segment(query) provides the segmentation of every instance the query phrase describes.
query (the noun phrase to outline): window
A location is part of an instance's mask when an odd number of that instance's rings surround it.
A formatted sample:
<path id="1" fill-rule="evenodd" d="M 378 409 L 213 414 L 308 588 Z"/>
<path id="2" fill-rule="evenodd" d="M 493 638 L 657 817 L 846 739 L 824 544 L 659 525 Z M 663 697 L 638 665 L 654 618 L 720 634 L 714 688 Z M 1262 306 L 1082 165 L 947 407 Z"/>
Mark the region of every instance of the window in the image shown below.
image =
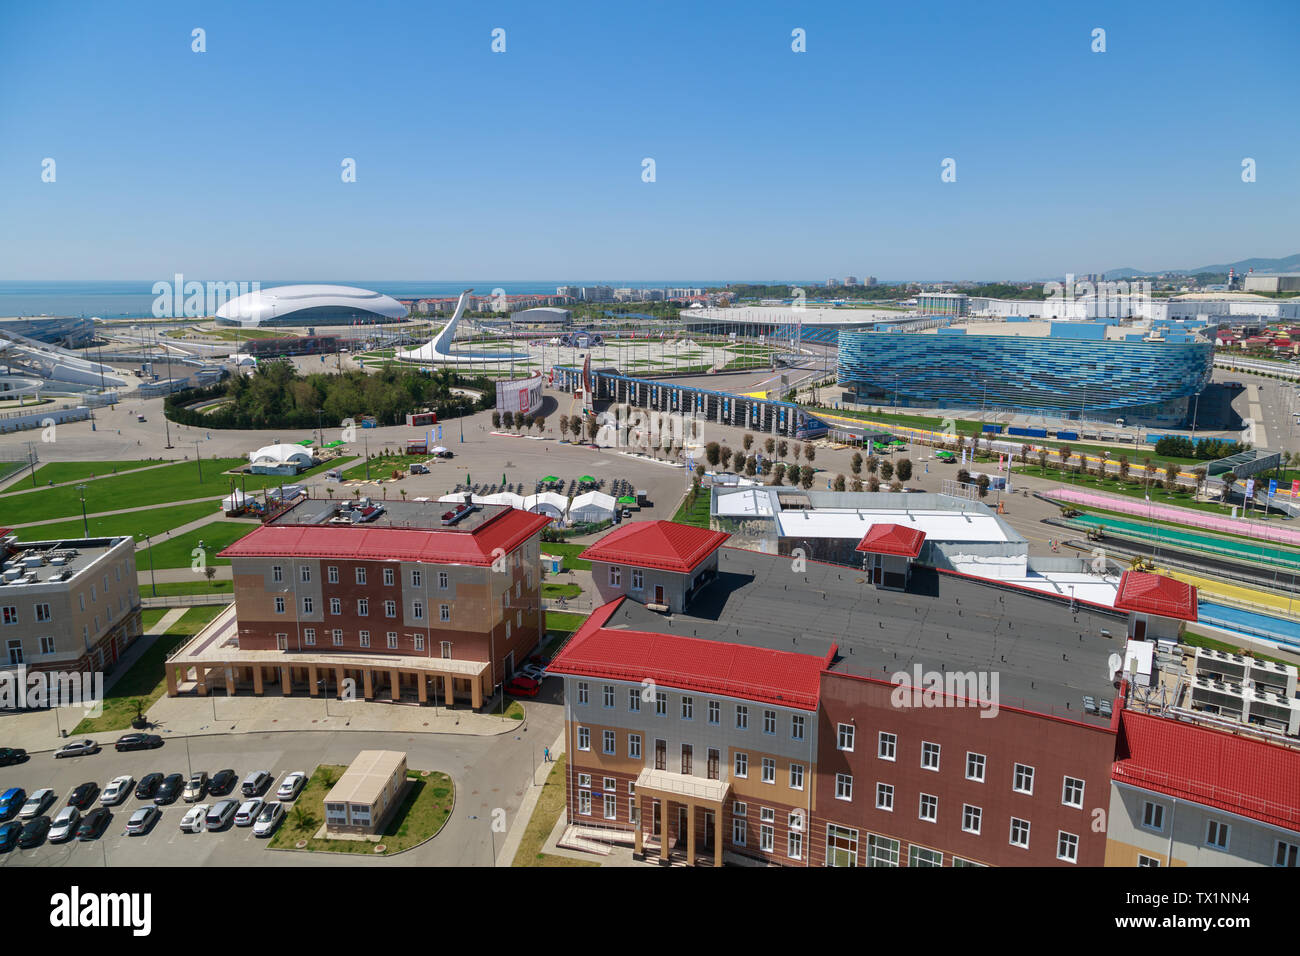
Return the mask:
<path id="1" fill-rule="evenodd" d="M 579 813 L 583 815 L 591 815 L 591 793 L 588 791 L 579 791 Z"/>
<path id="2" fill-rule="evenodd" d="M 414 636 L 414 650 L 419 651 L 425 651 L 425 637 L 418 634 Z"/>
<path id="3" fill-rule="evenodd" d="M 387 632 L 387 647 L 390 649 L 396 650 L 398 645 L 397 638 L 397 632 L 389 631 L 391 632 Z"/>
<path id="4" fill-rule="evenodd" d="M 800 831 L 790 830 L 787 834 L 787 854 L 788 858 L 797 860 L 802 858 L 803 835 Z"/>
<path id="5" fill-rule="evenodd" d="M 748 707 L 744 705 L 736 705 L 736 723 L 735 725 L 737 730 L 747 730 L 748 726 Z"/>
<path id="6" fill-rule="evenodd" d="M 897 738 L 895 734 L 890 733 L 880 732 L 878 742 L 878 757 L 885 760 L 894 761 L 896 757 Z"/>
<path id="7" fill-rule="evenodd" d="M 368 616 L 368 607 L 369 605 L 368 598 L 359 598 L 357 601 L 357 612 L 358 616 Z"/>
<path id="8" fill-rule="evenodd" d="M 393 568 L 383 568 L 383 582 L 384 586 L 393 586 L 395 582 L 395 576 Z"/>
<path id="9" fill-rule="evenodd" d="M 424 617 L 424 605 L 422 601 L 417 600 L 412 603 L 412 617 L 417 620 L 422 620 Z"/>
<path id="10" fill-rule="evenodd" d="M 734 754 L 733 770 L 733 775 L 738 778 L 747 778 L 748 772 L 748 757 L 746 753 L 738 752 Z"/>
<path id="11" fill-rule="evenodd" d="M 85 593 L 78 594 L 79 611 L 84 612 L 85 610 L 85 595 Z"/>
<path id="12" fill-rule="evenodd" d="M 741 818 L 733 818 L 733 824 L 732 841 L 734 846 L 746 846 L 747 830 L 747 823 L 745 819 Z"/>
<path id="13" fill-rule="evenodd" d="M 304 628 L 304 643 L 309 646 L 314 646 L 316 642 L 315 628 Z"/>
<path id="14" fill-rule="evenodd" d="M 309 614 L 313 613 L 313 608 L 314 606 L 312 597 L 305 597 L 302 599 L 303 611 L 304 614 Z"/>
<path id="15" fill-rule="evenodd" d="M 848 752 L 854 751 L 855 737 L 855 728 L 854 724 L 839 723 L 837 729 L 837 749 Z"/>
<path id="16" fill-rule="evenodd" d="M 981 782 L 985 781 L 986 759 L 985 755 L 979 754 L 972 752 L 967 752 L 965 779 Z"/>
<path id="17" fill-rule="evenodd" d="M 1029 847 L 1030 825 L 1029 821 L 1013 817 L 1011 820 L 1009 841 L 1011 845 L 1027 849 Z"/>
<path id="18" fill-rule="evenodd" d="M 449 573 L 445 571 L 438 571 L 437 585 L 439 590 L 446 590 L 449 586 Z"/>
<path id="19" fill-rule="evenodd" d="M 616 752 L 616 735 L 614 730 L 603 730 L 603 753 L 613 756 Z"/>
<path id="20" fill-rule="evenodd" d="M 1014 774 L 1013 789 L 1017 792 L 1028 794 L 1033 794 L 1034 768 L 1017 763 L 1015 765 Z"/>
<path id="21" fill-rule="evenodd" d="M 451 618 L 451 606 L 448 604 L 439 604 L 439 618 L 440 622 L 445 623 L 450 622 Z M 422 617 L 422 608 L 417 601 L 417 607 L 418 611 L 416 615 L 417 619 Z"/>
<path id="22" fill-rule="evenodd" d="M 617 818 L 617 797 L 607 792 L 604 796 L 604 818 L 612 820 Z"/>
<path id="23" fill-rule="evenodd" d="M 46 655 L 55 653 L 55 640 L 53 637 L 45 636 L 40 638 L 40 642 L 41 654 Z"/>
<path id="24" fill-rule="evenodd" d="M 981 831 L 982 819 L 982 808 L 970 805 L 964 805 L 963 809 L 962 828 L 963 831 L 978 835 Z"/>
<path id="25" fill-rule="evenodd" d="M 343 642 L 343 631 L 340 629 L 332 629 L 332 642 L 333 646 L 342 646 Z"/>
<path id="26" fill-rule="evenodd" d="M 853 779 L 852 775 L 844 773 L 837 773 L 836 780 L 836 799 L 848 801 L 852 800 Z"/>
<path id="27" fill-rule="evenodd" d="M 643 590 L 643 570 L 635 567 L 632 571 L 631 580 L 631 585 L 632 589 L 638 591 Z"/>
<path id="28" fill-rule="evenodd" d="M 858 830 L 832 824 L 827 825 L 827 844 L 826 865 L 832 867 L 853 867 L 857 865 Z"/>
<path id="29" fill-rule="evenodd" d="M 941 852 L 913 845 L 909 849 L 909 867 L 941 867 L 943 855 Z"/>
<path id="30" fill-rule="evenodd" d="M 581 705 L 585 705 L 589 703 L 589 684 L 585 681 L 579 681 L 577 684 L 577 702 Z"/>
<path id="31" fill-rule="evenodd" d="M 928 822 L 937 822 L 938 796 L 921 793 L 920 797 L 919 806 L 919 819 Z"/>
<path id="32" fill-rule="evenodd" d="M 1066 776 L 1063 783 L 1062 804 L 1080 809 L 1083 805 L 1084 789 L 1085 785 L 1083 780 Z"/>
<path id="33" fill-rule="evenodd" d="M 285 614 L 285 601 L 283 596 L 275 596 L 275 613 L 280 614 Z"/>
<path id="34" fill-rule="evenodd" d="M 680 707 L 681 719 L 688 720 L 693 720 L 693 698 L 688 696 L 681 697 Z"/>
<path id="35" fill-rule="evenodd" d="M 922 747 L 921 768 L 936 771 L 940 770 L 940 744 L 928 742 L 923 742 Z"/>
<path id="36" fill-rule="evenodd" d="M 629 689 L 628 699 L 629 701 L 628 706 L 629 712 L 635 713 L 640 711 L 640 691 L 635 688 Z"/>
<path id="37" fill-rule="evenodd" d="M 1137 867 L 1144 867 L 1157 868 L 1161 865 L 1159 860 L 1155 858 L 1140 854 L 1139 853 Z"/>
<path id="38" fill-rule="evenodd" d="M 272 581 L 278 583 L 283 582 L 283 570 L 282 566 L 273 566 L 272 571 Z"/>
<path id="39" fill-rule="evenodd" d="M 805 728 L 805 717 L 801 715 L 792 715 L 791 720 L 791 738 L 794 740 L 803 740 Z"/>
<path id="40" fill-rule="evenodd" d="M 638 734 L 628 734 L 628 757 L 632 759 L 641 759 L 642 754 L 641 747 L 641 736 Z"/>
<path id="41" fill-rule="evenodd" d="M 655 770 L 666 770 L 666 758 L 667 746 L 666 741 L 657 738 L 655 741 Z"/>
<path id="42" fill-rule="evenodd" d="M 656 692 L 656 716 L 666 716 L 667 712 L 667 696 L 666 692 Z"/>
<path id="43" fill-rule="evenodd" d="M 690 744 L 681 744 L 680 761 L 680 774 L 688 776 L 693 774 L 693 746 Z"/>
<path id="44" fill-rule="evenodd" d="M 446 641 L 442 641 L 440 644 L 440 653 L 442 658 L 447 659 L 452 658 L 452 642 Z"/>
<path id="45" fill-rule="evenodd" d="M 878 782 L 876 792 L 876 808 L 879 809 L 892 812 L 894 805 L 894 786 Z"/>
<path id="46" fill-rule="evenodd" d="M 47 603 L 39 603 L 34 605 L 35 615 L 36 622 L 49 622 L 51 619 L 50 605 Z"/>
<path id="47" fill-rule="evenodd" d="M 720 760 L 720 751 L 715 748 L 708 748 L 707 755 L 706 775 L 707 779 L 714 780 L 720 779 L 720 772 L 719 768 Z"/>
<path id="48" fill-rule="evenodd" d="M 1210 820 L 1207 825 L 1206 846 L 1227 851 L 1229 846 L 1230 825 L 1214 820 Z"/>
<path id="49" fill-rule="evenodd" d="M 621 587 L 621 567 L 611 565 L 609 568 L 609 585 L 612 587 Z"/>
<path id="50" fill-rule="evenodd" d="M 899 863 L 899 841 L 872 834 L 868 836 L 867 853 L 867 865 L 871 867 L 897 867 Z"/>
<path id="51" fill-rule="evenodd" d="M 612 709 L 615 705 L 615 688 L 611 685 L 603 685 L 603 707 Z"/>
<path id="52" fill-rule="evenodd" d="M 333 615 L 337 615 L 341 614 L 341 600 L 338 598 L 330 598 L 329 603 L 330 613 Z"/>
<path id="53" fill-rule="evenodd" d="M 330 584 L 337 584 L 339 581 L 339 571 L 337 566 L 329 566 L 327 569 L 327 579 Z"/>
<path id="54" fill-rule="evenodd" d="M 590 732 L 589 728 L 583 727 L 579 727 L 578 732 L 578 749 L 584 751 L 590 750 Z"/>
<path id="55" fill-rule="evenodd" d="M 772 710 L 765 710 L 763 717 L 763 734 L 775 735 L 776 731 L 776 712 Z"/>
<path id="56" fill-rule="evenodd" d="M 1079 842 L 1079 836 L 1062 831 L 1058 831 L 1058 840 L 1057 859 L 1073 863 L 1077 862 Z"/>
<path id="57" fill-rule="evenodd" d="M 713 700 L 708 701 L 708 723 L 714 725 L 720 724 L 720 715 L 721 705 L 719 701 Z"/>
<path id="58" fill-rule="evenodd" d="M 305 565 L 300 566 L 300 580 L 304 583 L 310 583 L 311 579 L 311 571 L 309 566 Z"/>
<path id="59" fill-rule="evenodd" d="M 1159 832 L 1163 832 L 1163 815 L 1164 809 L 1163 805 L 1147 801 L 1144 805 L 1142 826 L 1147 829 L 1153 830 Z"/>
<path id="60" fill-rule="evenodd" d="M 791 763 L 789 771 L 789 788 L 797 790 L 802 790 L 804 781 L 804 768 L 802 765 Z"/>
<path id="61" fill-rule="evenodd" d="M 422 587 L 422 572 L 418 569 L 413 569 L 411 572 L 411 586 L 415 588 Z"/>
<path id="62" fill-rule="evenodd" d="M 369 648 L 371 645 L 370 631 L 366 630 L 359 631 L 359 639 L 360 647 L 365 648 Z M 390 636 L 395 636 L 395 632 L 389 632 Z"/>
<path id="63" fill-rule="evenodd" d="M 395 618 L 397 613 L 397 603 L 393 600 L 386 600 L 384 603 L 384 612 L 386 617 L 391 618 Z"/>
<path id="64" fill-rule="evenodd" d="M 1293 868 L 1297 867 L 1297 859 L 1300 849 L 1296 844 L 1291 844 L 1280 840 L 1276 842 L 1274 866 Z"/>
<path id="65" fill-rule="evenodd" d="M 760 850 L 763 852 L 772 852 L 774 848 L 774 827 L 767 824 L 760 824 Z"/>
<path id="66" fill-rule="evenodd" d="M 591 775 L 587 773 L 581 773 L 578 775 L 579 787 L 584 788 L 591 788 Z"/>
<path id="67" fill-rule="evenodd" d="M 762 758 L 761 769 L 761 782 L 771 784 L 775 784 L 775 760 L 772 758 Z"/>
<path id="68" fill-rule="evenodd" d="M 364 566 L 355 568 L 355 580 L 358 585 L 367 585 L 367 570 Z"/>
<path id="69" fill-rule="evenodd" d="M 952 856 L 952 867 L 985 867 L 987 865 L 955 856 Z"/>

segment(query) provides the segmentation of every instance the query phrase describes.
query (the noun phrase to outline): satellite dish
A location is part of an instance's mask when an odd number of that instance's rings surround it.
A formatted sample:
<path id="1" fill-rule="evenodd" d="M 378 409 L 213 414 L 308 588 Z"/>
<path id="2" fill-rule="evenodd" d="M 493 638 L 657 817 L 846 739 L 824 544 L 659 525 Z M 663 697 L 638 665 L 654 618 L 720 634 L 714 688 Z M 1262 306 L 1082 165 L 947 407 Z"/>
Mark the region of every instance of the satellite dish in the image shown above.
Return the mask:
<path id="1" fill-rule="evenodd" d="M 1123 667 L 1123 658 L 1117 653 L 1112 653 L 1109 657 L 1107 662 L 1109 677 L 1113 682 L 1116 675 Z"/>

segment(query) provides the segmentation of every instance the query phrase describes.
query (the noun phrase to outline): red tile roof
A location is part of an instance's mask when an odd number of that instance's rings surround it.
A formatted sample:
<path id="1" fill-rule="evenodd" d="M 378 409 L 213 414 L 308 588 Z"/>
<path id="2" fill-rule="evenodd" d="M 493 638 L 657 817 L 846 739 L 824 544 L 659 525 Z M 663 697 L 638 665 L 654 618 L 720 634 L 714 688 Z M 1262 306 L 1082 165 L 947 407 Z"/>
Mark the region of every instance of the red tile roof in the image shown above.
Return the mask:
<path id="1" fill-rule="evenodd" d="M 725 543 L 730 534 L 663 520 L 627 523 L 611 532 L 578 555 L 582 559 L 685 573 L 689 573 Z"/>
<path id="2" fill-rule="evenodd" d="M 224 549 L 219 556 L 230 558 L 257 557 L 297 557 L 369 560 L 412 561 L 427 563 L 490 566 L 496 549 L 509 554 L 551 520 L 545 516 L 510 508 L 471 531 L 382 527 L 351 525 L 328 526 L 264 525 Z"/>
<path id="3" fill-rule="evenodd" d="M 1300 751 L 1185 722 L 1123 709 L 1120 713 L 1120 728 L 1117 744 L 1117 758 L 1112 768 L 1112 779 L 1300 832 Z"/>
<path id="4" fill-rule="evenodd" d="M 1114 605 L 1117 609 L 1197 622 L 1197 591 L 1195 587 L 1165 576 L 1147 572 L 1127 571 L 1122 576 Z"/>
<path id="5" fill-rule="evenodd" d="M 652 681 L 657 685 L 706 694 L 715 694 L 811 711 L 816 710 L 819 698 L 820 676 L 829 659 L 806 654 L 765 649 L 719 641 L 605 627 L 608 620 L 624 599 L 620 598 L 596 610 L 546 668 L 551 673 L 634 682 Z"/>
<path id="6" fill-rule="evenodd" d="M 923 531 L 896 524 L 875 524 L 864 536 L 856 548 L 857 551 L 893 555 L 911 558 L 919 557 L 926 535 Z"/>

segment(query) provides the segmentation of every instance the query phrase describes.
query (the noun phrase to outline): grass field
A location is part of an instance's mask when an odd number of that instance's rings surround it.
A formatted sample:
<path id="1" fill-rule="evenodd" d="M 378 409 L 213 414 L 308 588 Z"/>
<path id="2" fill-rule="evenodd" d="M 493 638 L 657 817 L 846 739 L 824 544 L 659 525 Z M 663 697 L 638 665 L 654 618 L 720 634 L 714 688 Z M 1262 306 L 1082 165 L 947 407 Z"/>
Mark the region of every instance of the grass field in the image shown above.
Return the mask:
<path id="1" fill-rule="evenodd" d="M 132 461 L 62 462 L 54 462 L 39 466 L 35 473 L 35 485 L 30 477 L 18 483 L 6 493 L 18 490 L 91 478 L 107 476 L 144 467 L 163 464 L 163 460 L 137 460 Z"/>
<path id="2" fill-rule="evenodd" d="M 703 488 L 691 504 L 686 496 L 671 520 L 675 522 L 707 528 L 709 523 L 710 495 Z"/>
<path id="3" fill-rule="evenodd" d="M 1152 502 L 1177 506 L 1218 515 L 1231 515 L 1231 506 L 1215 501 L 1193 501 L 1193 489 L 1189 486 L 1179 486 L 1177 491 L 1167 491 L 1154 480 L 1149 488 L 1139 479 L 1130 478 L 1127 483 L 1121 484 L 1116 477 L 1099 478 L 1092 476 L 1062 476 L 1050 464 L 1044 473 L 1036 464 L 1017 468 L 1015 472 L 1059 481 L 1064 486 L 1110 493 L 1143 500 L 1149 495 Z M 1242 486 L 1240 482 L 1235 486 L 1240 490 Z"/>
<path id="4" fill-rule="evenodd" d="M 546 628 L 548 632 L 558 632 L 564 639 L 573 631 L 580 627 L 588 615 L 569 612 L 546 611 Z M 552 652 L 544 648 L 544 653 L 548 655 Z"/>
<path id="5" fill-rule="evenodd" d="M 455 802 L 454 785 L 448 774 L 434 771 L 424 778 L 418 771 L 407 770 L 408 785 L 401 802 L 381 832 L 379 841 L 336 839 L 319 839 L 314 836 L 324 821 L 324 797 L 347 768 L 339 765 L 320 765 L 312 774 L 293 807 L 269 842 L 272 848 L 292 849 L 301 841 L 306 841 L 305 850 L 364 854 L 372 856 L 391 855 L 415 846 L 437 835 L 449 817 Z M 383 853 L 375 852 L 378 845 L 386 847 Z"/>
<path id="6" fill-rule="evenodd" d="M 106 692 L 102 716 L 83 719 L 70 733 L 75 736 L 90 733 L 128 729 L 135 716 L 134 700 L 143 699 L 145 712 L 166 691 L 164 660 L 180 644 L 194 635 L 220 612 L 220 607 L 203 606 L 191 608 L 162 635 L 153 639 L 153 643 L 119 680 Z M 155 625 L 162 614 L 160 613 L 147 623 Z M 148 614 L 157 609 L 149 609 L 143 613 Z"/>
<path id="7" fill-rule="evenodd" d="M 210 501 L 173 506 L 165 509 L 151 508 L 138 511 L 89 519 L 88 524 L 90 536 L 134 535 L 137 541 L 144 541 L 146 533 L 155 538 L 176 527 L 216 513 L 216 503 Z M 20 528 L 21 538 L 30 541 L 63 538 L 80 538 L 83 534 L 83 520 L 78 518 Z"/>
<path id="8" fill-rule="evenodd" d="M 392 455 L 376 457 L 369 462 L 370 478 L 366 479 L 367 463 L 363 460 L 342 472 L 343 480 L 372 480 L 391 477 L 394 470 L 406 471 L 411 464 L 424 462 L 430 459 L 430 455 Z"/>
<path id="9" fill-rule="evenodd" d="M 548 583 L 542 584 L 542 595 L 544 598 L 555 599 L 561 598 L 570 599 L 577 597 L 581 592 L 581 588 L 578 584 L 562 583 Z"/>
<path id="10" fill-rule="evenodd" d="M 260 522 L 239 520 L 216 520 L 184 534 L 162 540 L 154 539 L 152 545 L 152 557 L 154 569 L 191 567 L 193 560 L 192 551 L 198 548 L 201 540 L 206 551 L 205 561 L 209 565 L 229 565 L 229 559 L 217 557 L 219 551 L 260 526 Z M 149 565 L 148 553 L 137 557 L 137 570 Z"/>
<path id="11" fill-rule="evenodd" d="M 565 780 L 564 769 L 567 756 L 561 756 L 554 764 L 542 788 L 542 792 L 527 825 L 512 865 L 516 867 L 594 867 L 600 864 L 595 861 L 578 860 L 540 852 L 565 806 Z"/>
<path id="12" fill-rule="evenodd" d="M 586 549 L 586 545 L 567 543 L 543 542 L 540 547 L 543 553 L 564 556 L 563 566 L 564 570 L 591 570 L 591 562 L 578 558 L 579 554 Z"/>
<path id="13" fill-rule="evenodd" d="M 156 585 L 157 597 L 197 595 L 211 595 L 221 600 L 222 607 L 233 597 L 233 582 L 229 580 L 215 580 L 210 582 L 196 574 L 194 581 L 176 582 L 161 582 Z M 148 557 L 141 556 L 142 560 L 137 561 L 137 569 L 140 574 L 140 593 L 142 597 L 154 596 L 153 588 L 149 582 Z"/>

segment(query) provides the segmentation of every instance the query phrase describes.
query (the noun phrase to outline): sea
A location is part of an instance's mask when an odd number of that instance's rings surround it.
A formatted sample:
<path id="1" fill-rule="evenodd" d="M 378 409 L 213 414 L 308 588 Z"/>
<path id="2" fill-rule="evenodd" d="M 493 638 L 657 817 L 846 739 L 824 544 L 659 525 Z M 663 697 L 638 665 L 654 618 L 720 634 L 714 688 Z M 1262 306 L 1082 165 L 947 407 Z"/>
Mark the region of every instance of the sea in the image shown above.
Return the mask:
<path id="1" fill-rule="evenodd" d="M 160 280 L 172 284 L 176 277 L 168 276 L 160 279 L 104 281 L 34 281 L 12 280 L 0 281 L 0 317 L 41 316 L 120 318 L 147 318 L 152 316 L 155 299 L 154 284 Z M 507 295 L 538 294 L 555 294 L 557 288 L 564 285 L 645 288 L 706 288 L 724 286 L 728 280 L 632 280 L 624 279 L 584 280 L 569 279 L 524 281 L 520 280 L 427 280 L 251 279 L 238 281 L 259 282 L 262 289 L 294 284 L 315 283 L 352 286 L 380 292 L 396 298 L 451 297 L 469 288 L 486 295 L 499 288 Z M 184 281 L 207 282 L 202 276 L 185 275 Z"/>

